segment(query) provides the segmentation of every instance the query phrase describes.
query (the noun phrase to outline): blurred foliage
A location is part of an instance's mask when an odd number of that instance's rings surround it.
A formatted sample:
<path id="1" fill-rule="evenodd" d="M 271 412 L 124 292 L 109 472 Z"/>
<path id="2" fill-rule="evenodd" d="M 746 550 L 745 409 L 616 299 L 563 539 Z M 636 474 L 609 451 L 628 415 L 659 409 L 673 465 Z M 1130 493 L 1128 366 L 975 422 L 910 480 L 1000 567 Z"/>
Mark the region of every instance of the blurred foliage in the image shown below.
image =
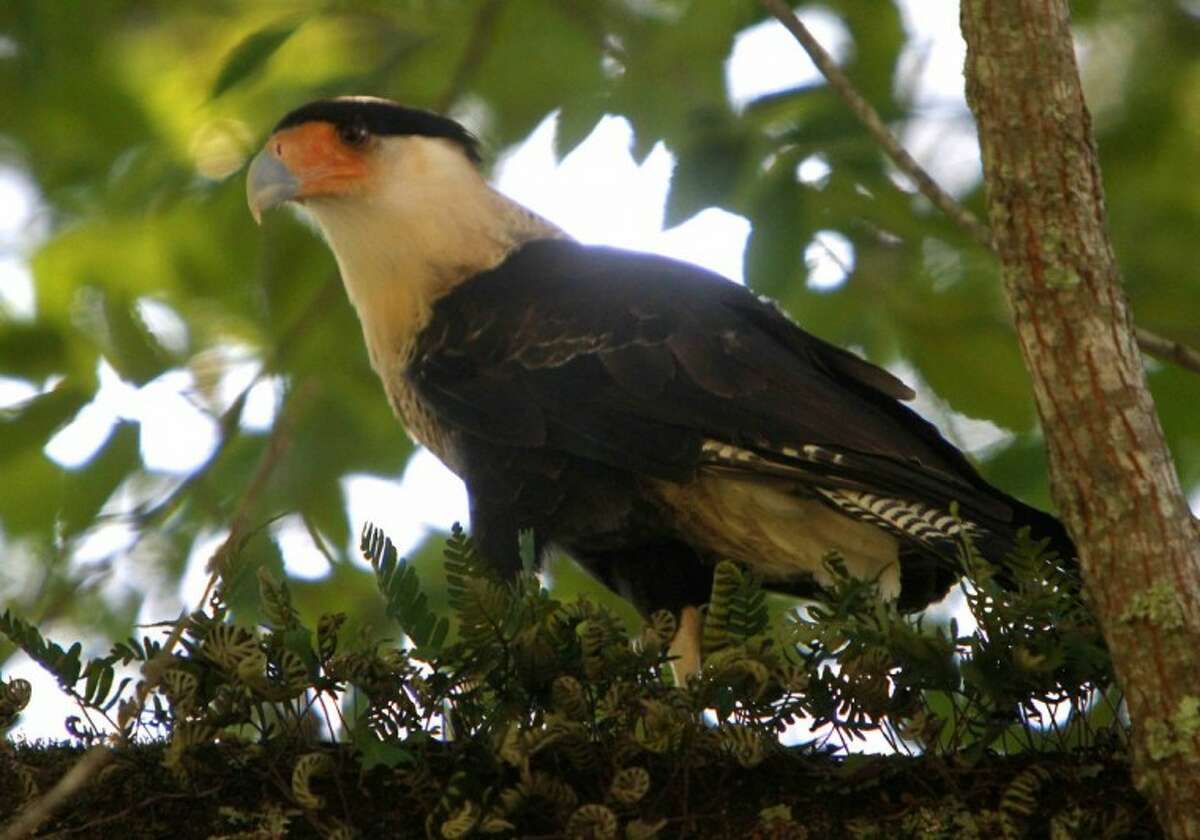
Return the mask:
<path id="1" fill-rule="evenodd" d="M 1096 779 L 1126 752 L 1111 666 L 1097 626 L 1079 601 L 1077 582 L 1032 543 L 1023 544 L 998 568 L 962 547 L 974 584 L 962 584 L 977 631 L 930 626 L 881 601 L 876 584 L 851 578 L 835 555 L 826 559 L 835 582 L 815 607 L 771 623 L 761 585 L 729 561 L 717 565 L 703 633 L 704 667 L 681 688 L 665 679 L 676 621 L 671 612 L 654 613 L 634 637 L 613 612 L 587 598 L 555 599 L 530 572 L 503 581 L 457 529 L 444 548 L 449 610 L 432 609 L 415 568 L 400 559 L 384 533 L 369 525 L 360 543 L 376 574 L 386 612 L 412 644 L 346 630 L 346 613 L 326 612 L 311 624 L 301 618 L 288 584 L 259 569 L 256 626 L 232 618 L 221 586 L 203 608 L 180 620 L 179 644 L 135 637 L 84 663 L 79 643 L 65 649 L 10 613 L 0 614 L 0 630 L 53 675 L 81 710 L 67 724 L 76 741 L 91 746 L 116 731 L 131 740 L 166 742 L 156 759 L 175 781 L 179 796 L 205 788 L 225 810 L 228 785 L 205 783 L 216 744 L 224 745 L 220 763 L 237 768 L 238 788 L 265 789 L 250 805 L 254 814 L 285 808 L 327 837 L 366 831 L 374 835 L 618 837 L 689 835 L 689 808 L 704 836 L 735 836 L 705 819 L 792 823 L 790 808 L 803 813 L 811 834 L 771 833 L 760 836 L 1045 836 L 1128 836 L 1136 824 L 1156 833 L 1123 773 L 1098 790 Z M 893 761 L 887 785 L 864 771 L 849 743 L 880 736 L 898 753 L 923 756 L 924 765 Z M 0 813 L 13 813 L 46 776 L 11 751 L 2 758 L 19 784 L 0 785 Z M 765 791 L 733 793 L 728 786 L 692 803 L 688 777 L 703 785 L 732 772 L 745 782 L 759 766 L 772 768 Z M 28 682 L 0 682 L 0 732 L 31 700 Z M 371 772 L 392 784 L 381 805 L 351 806 Z M 910 824 L 917 812 L 923 821 L 970 821 L 977 833 L 922 831 Z M 126 742 L 115 766 L 147 761 L 146 751 Z M 118 791 L 88 818 L 100 819 L 123 805 Z M 875 833 L 860 835 L 851 824 L 869 813 Z M 138 687 L 118 671 L 141 665 Z M 938 760 L 946 778 L 940 784 L 926 775 Z M 813 775 L 803 784 L 779 784 L 797 773 Z M 1028 759 L 1015 774 L 1003 755 Z M 84 819 L 74 807 L 60 830 Z M 290 787 L 280 785 L 282 768 L 291 768 Z M 124 775 L 119 769 L 99 781 L 113 784 Z M 251 559 L 233 554 L 231 568 Z M 783 732 L 800 746 L 781 745 Z"/>
<path id="2" fill-rule="evenodd" d="M 383 620 L 369 598 L 370 575 L 348 559 L 351 532 L 340 482 L 352 472 L 397 476 L 412 451 L 367 365 L 357 326 L 324 245 L 282 213 L 256 229 L 245 208 L 240 168 L 281 113 L 318 95 L 371 92 L 466 119 L 497 155 L 558 110 L 557 151 L 566 155 L 609 112 L 631 121 L 636 158 L 663 141 L 678 161 L 665 212 L 671 224 L 715 204 L 753 223 L 745 259 L 748 282 L 781 300 L 803 325 L 882 364 L 905 359 L 952 409 L 1000 424 L 1014 434 L 988 452 L 983 471 L 1032 503 L 1049 503 L 1035 413 L 991 259 L 905 187 L 835 97 L 821 83 L 780 91 L 734 108 L 723 75 L 736 35 L 765 16 L 754 0 L 399 0 L 176 3 L 163 0 L 4 0 L 0 13 L 0 168 L 30 179 L 40 198 L 32 229 L 0 247 L 30 259 L 37 292 L 33 317 L 0 312 L 0 377 L 32 385 L 37 397 L 0 411 L 0 544 L 5 570 L 0 597 L 23 616 L 112 631 L 130 623 L 146 590 L 173 593 L 192 549 L 242 515 L 255 532 L 245 552 L 278 574 L 282 559 L 270 521 L 296 513 L 334 564 L 329 579 L 292 585 L 297 609 L 311 620 L 338 596 L 355 625 Z M 1097 0 L 1075 5 L 1089 93 L 1093 100 L 1115 242 L 1139 322 L 1155 331 L 1200 347 L 1200 314 L 1189 238 L 1200 226 L 1200 197 L 1187 175 L 1200 169 L 1199 21 L 1194 3 Z M 98 389 L 101 363 L 132 387 L 169 381 L 217 425 L 220 444 L 199 471 L 186 477 L 147 469 L 136 421 L 120 421 L 86 462 L 65 468 L 45 455 L 45 442 L 86 408 Z M 845 27 L 847 71 L 885 116 L 900 130 L 936 114 L 914 104 L 913 70 L 923 58 L 892 3 L 831 0 L 820 5 Z M 1200 433 L 1193 417 L 1196 376 L 1152 363 L 1151 382 L 1186 486 L 1200 483 Z M 832 292 L 808 286 L 804 253 L 818 231 L 837 231 L 854 246 L 853 272 Z M 275 431 L 243 422 L 247 379 L 231 392 L 228 383 L 248 363 L 278 389 Z M 139 536 L 133 547 L 86 563 L 71 560 L 76 547 L 101 524 L 125 523 Z M 260 493 L 246 496 L 273 433 L 289 444 Z M 436 550 L 415 564 L 428 578 L 431 603 L 446 603 Z M 796 166 L 815 156 L 830 167 L 825 178 L 801 183 Z M 554 577 L 567 593 L 582 585 L 579 572 L 563 567 Z M 982 203 L 978 185 L 963 198 L 978 211 Z"/>

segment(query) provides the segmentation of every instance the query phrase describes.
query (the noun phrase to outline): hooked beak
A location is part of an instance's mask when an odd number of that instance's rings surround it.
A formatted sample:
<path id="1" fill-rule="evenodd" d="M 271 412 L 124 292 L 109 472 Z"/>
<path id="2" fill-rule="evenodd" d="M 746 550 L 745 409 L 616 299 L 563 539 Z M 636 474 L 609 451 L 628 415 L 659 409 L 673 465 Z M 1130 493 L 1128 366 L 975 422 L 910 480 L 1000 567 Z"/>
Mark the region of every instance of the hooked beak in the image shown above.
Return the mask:
<path id="1" fill-rule="evenodd" d="M 295 198 L 299 195 L 301 183 L 284 162 L 268 148 L 263 149 L 252 161 L 248 171 L 246 184 L 248 205 L 255 222 L 261 224 L 261 216 L 263 212 Z"/>

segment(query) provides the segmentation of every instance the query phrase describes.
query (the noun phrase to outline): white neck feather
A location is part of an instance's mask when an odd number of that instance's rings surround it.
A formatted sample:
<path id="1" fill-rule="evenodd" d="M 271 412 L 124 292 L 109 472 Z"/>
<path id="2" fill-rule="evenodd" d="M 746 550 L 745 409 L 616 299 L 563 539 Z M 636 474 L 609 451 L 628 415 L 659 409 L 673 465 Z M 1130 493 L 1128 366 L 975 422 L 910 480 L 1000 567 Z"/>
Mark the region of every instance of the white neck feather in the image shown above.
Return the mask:
<path id="1" fill-rule="evenodd" d="M 448 141 L 424 137 L 396 137 L 383 140 L 374 155 L 373 188 L 349 195 L 309 200 L 307 206 L 334 251 L 345 287 L 359 316 L 372 365 L 385 382 L 406 365 L 416 336 L 428 323 L 434 302 L 464 280 L 499 263 L 516 246 L 531 239 L 564 236 L 559 229 L 491 188 L 458 148 Z"/>

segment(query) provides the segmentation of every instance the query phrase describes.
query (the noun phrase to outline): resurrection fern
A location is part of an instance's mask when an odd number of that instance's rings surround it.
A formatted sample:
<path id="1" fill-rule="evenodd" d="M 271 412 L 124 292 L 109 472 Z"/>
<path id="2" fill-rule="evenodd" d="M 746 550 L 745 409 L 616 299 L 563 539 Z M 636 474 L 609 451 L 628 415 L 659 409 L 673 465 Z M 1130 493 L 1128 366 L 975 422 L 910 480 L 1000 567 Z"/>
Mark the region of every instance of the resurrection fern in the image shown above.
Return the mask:
<path id="1" fill-rule="evenodd" d="M 457 619 L 460 638 L 466 646 L 477 653 L 476 662 L 494 663 L 505 656 L 514 631 L 518 593 L 510 585 L 500 581 L 493 568 L 482 561 L 470 540 L 456 523 L 445 546 L 444 561 L 448 599 Z M 518 579 L 518 586 L 523 582 L 523 577 Z"/>
<path id="2" fill-rule="evenodd" d="M 292 603 L 286 580 L 278 580 L 266 569 L 260 567 L 257 571 L 259 586 L 259 600 L 263 613 L 267 620 L 275 629 L 294 630 L 300 626 L 299 616 Z"/>
<path id="3" fill-rule="evenodd" d="M 133 639 L 114 645 L 109 655 L 88 660 L 86 664 L 81 662 L 82 646 L 78 641 L 66 649 L 45 637 L 33 626 L 6 611 L 0 618 L 0 633 L 6 636 L 32 659 L 54 676 L 62 689 L 84 709 L 97 712 L 115 728 L 121 728 L 108 715 L 121 702 L 133 678 L 127 676 L 116 682 L 116 664 L 127 665 L 135 661 L 146 663 L 157 653 L 159 646 L 147 639 L 142 644 Z M 93 740 L 103 734 L 94 725 L 73 717 L 67 726 L 83 740 Z M 82 690 L 77 686 L 83 680 Z"/>
<path id="4" fill-rule="evenodd" d="M 324 806 L 324 799 L 313 791 L 312 782 L 316 777 L 327 775 L 333 770 L 334 763 L 330 755 L 323 752 L 312 752 L 301 756 L 294 766 L 291 781 L 291 790 L 294 801 L 306 808 L 319 809 Z"/>
<path id="5" fill-rule="evenodd" d="M 328 837 L 347 830 L 332 781 L 322 777 L 345 769 L 324 737 L 349 741 L 362 771 L 384 767 L 420 814 L 428 836 L 543 835 L 653 837 L 668 824 L 660 807 L 689 775 L 723 777 L 788 758 L 779 733 L 809 736 L 814 749 L 842 749 L 869 734 L 881 736 L 900 754 L 1062 749 L 1121 740 L 1123 730 L 1103 642 L 1072 585 L 1026 540 L 1002 567 L 991 566 L 966 544 L 963 561 L 973 578 L 961 589 L 978 631 L 903 615 L 879 596 L 877 582 L 854 579 L 835 556 L 826 561 L 830 582 L 825 596 L 772 627 L 761 582 L 734 563 L 717 564 L 704 629 L 702 671 L 684 687 L 675 687 L 666 675 L 676 618 L 667 612 L 650 615 L 634 638 L 614 612 L 588 599 L 558 601 L 528 572 L 505 582 L 482 560 L 462 530 L 455 528 L 444 549 L 450 616 L 436 614 L 415 572 L 380 529 L 367 525 L 361 540 L 388 614 L 416 644 L 407 649 L 373 636 L 344 634 L 341 612 L 307 618 L 284 583 L 259 572 L 259 627 L 238 623 L 219 599 L 187 617 L 177 649 L 167 657 L 158 641 L 131 639 L 84 663 L 79 644 L 64 649 L 9 612 L 0 617 L 0 630 L 58 678 L 85 713 L 70 728 L 85 743 L 104 735 L 94 711 L 116 732 L 157 734 L 167 741 L 162 763 L 181 784 L 193 781 L 198 756 L 215 745 L 250 740 L 281 750 L 269 783 Z M 1048 805 L 1040 793 L 1051 781 L 1033 769 L 997 784 L 989 823 L 1016 837 L 1047 820 L 1082 825 L 1078 804 Z M 144 706 L 131 702 L 130 676 L 118 680 L 118 667 L 136 664 L 156 679 Z M 9 723 L 29 699 L 26 685 L 12 684 L 0 694 L 0 725 Z M 280 782 L 280 768 L 292 767 L 291 786 Z"/>
<path id="6" fill-rule="evenodd" d="M 1076 572 L 1064 568 L 1042 543 L 1032 541 L 1024 530 L 1014 551 L 999 566 L 987 562 L 969 542 L 963 545 L 962 558 L 968 576 L 962 587 L 969 608 L 977 624 L 976 633 L 959 640 L 965 656 L 960 670 L 966 694 L 980 697 L 989 722 L 982 731 L 1020 740 L 1024 749 L 1036 748 L 1035 738 L 1042 730 L 1065 747 L 1087 740 L 1093 711 L 1102 712 L 1103 692 L 1115 684 L 1110 658 L 1098 626 L 1083 601 Z M 1066 708 L 1069 712 L 1065 724 L 1045 715 L 1046 708 Z M 977 721 L 972 721 L 976 732 L 981 731 Z"/>
<path id="7" fill-rule="evenodd" d="M 501 586 L 495 571 L 480 558 L 471 541 L 459 525 L 455 524 L 445 546 L 444 553 L 444 565 L 450 606 L 460 615 L 470 613 L 480 605 L 480 583 L 486 583 Z"/>
<path id="8" fill-rule="evenodd" d="M 68 649 L 44 638 L 34 626 L 13 615 L 7 610 L 0 617 L 0 631 L 19 647 L 33 660 L 54 676 L 64 690 L 72 690 L 80 676 L 83 666 L 80 660 L 82 646 L 78 641 Z"/>
<path id="9" fill-rule="evenodd" d="M 405 632 L 419 648 L 435 652 L 442 647 L 449 629 L 449 621 L 444 617 L 438 617 L 429 609 L 427 595 L 422 591 L 416 570 L 407 562 L 399 561 L 395 546 L 382 530 L 368 522 L 363 529 L 360 541 L 360 549 L 375 571 L 379 588 L 386 601 L 386 612 Z"/>
<path id="10" fill-rule="evenodd" d="M 955 620 L 944 626 L 900 614 L 896 605 L 878 598 L 876 583 L 850 577 L 837 557 L 828 558 L 826 567 L 832 580 L 824 599 L 794 617 L 790 635 L 802 646 L 810 678 L 807 709 L 843 741 L 877 730 L 899 751 L 926 750 L 953 752 L 964 748 L 1012 751 L 1075 747 L 1112 728 L 1116 705 L 1106 691 L 1115 683 L 1100 631 L 1079 598 L 1079 586 L 1070 573 L 1025 536 L 1000 566 L 985 561 L 968 541 L 964 543 L 962 562 L 968 574 L 960 586 L 978 630 L 962 635 Z M 823 666 L 836 661 L 838 670 Z"/>
<path id="11" fill-rule="evenodd" d="M 0 733 L 4 732 L 14 723 L 21 712 L 27 706 L 32 694 L 32 686 L 27 680 L 17 678 L 6 681 L 0 681 Z"/>
<path id="12" fill-rule="evenodd" d="M 1048 771 L 1044 767 L 1032 766 L 1019 774 L 1009 783 L 1002 797 L 999 811 L 1002 834 L 1005 840 L 1014 840 L 1026 836 L 1029 821 L 1039 806 L 1041 789 L 1052 780 Z"/>
<path id="13" fill-rule="evenodd" d="M 721 561 L 714 569 L 712 593 L 704 624 L 703 635 L 703 649 L 706 654 L 718 652 L 736 643 L 745 641 L 766 632 L 768 625 L 768 615 L 765 593 L 757 579 L 737 565 L 728 561 Z"/>

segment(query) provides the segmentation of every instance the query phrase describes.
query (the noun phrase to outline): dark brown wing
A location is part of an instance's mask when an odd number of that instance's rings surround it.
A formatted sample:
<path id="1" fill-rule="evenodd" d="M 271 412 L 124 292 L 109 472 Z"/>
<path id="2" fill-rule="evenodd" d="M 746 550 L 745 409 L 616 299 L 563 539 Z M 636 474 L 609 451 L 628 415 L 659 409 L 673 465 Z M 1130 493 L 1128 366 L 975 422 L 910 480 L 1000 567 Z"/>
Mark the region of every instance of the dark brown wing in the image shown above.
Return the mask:
<path id="1" fill-rule="evenodd" d="M 896 400 L 913 393 L 890 374 L 801 330 L 779 311 L 744 288 L 697 267 L 661 257 L 549 239 L 524 245 L 498 267 L 471 279 L 436 304 L 431 323 L 420 336 L 409 374 L 417 391 L 439 418 L 468 437 L 501 446 L 560 452 L 622 470 L 668 480 L 687 481 L 713 460 L 712 440 L 755 453 L 741 463 L 726 459 L 719 468 L 766 476 L 783 475 L 813 487 L 910 500 L 946 511 L 954 502 L 963 518 L 996 533 L 1028 523 L 1058 539 L 1061 525 L 990 486 L 933 426 Z"/>

